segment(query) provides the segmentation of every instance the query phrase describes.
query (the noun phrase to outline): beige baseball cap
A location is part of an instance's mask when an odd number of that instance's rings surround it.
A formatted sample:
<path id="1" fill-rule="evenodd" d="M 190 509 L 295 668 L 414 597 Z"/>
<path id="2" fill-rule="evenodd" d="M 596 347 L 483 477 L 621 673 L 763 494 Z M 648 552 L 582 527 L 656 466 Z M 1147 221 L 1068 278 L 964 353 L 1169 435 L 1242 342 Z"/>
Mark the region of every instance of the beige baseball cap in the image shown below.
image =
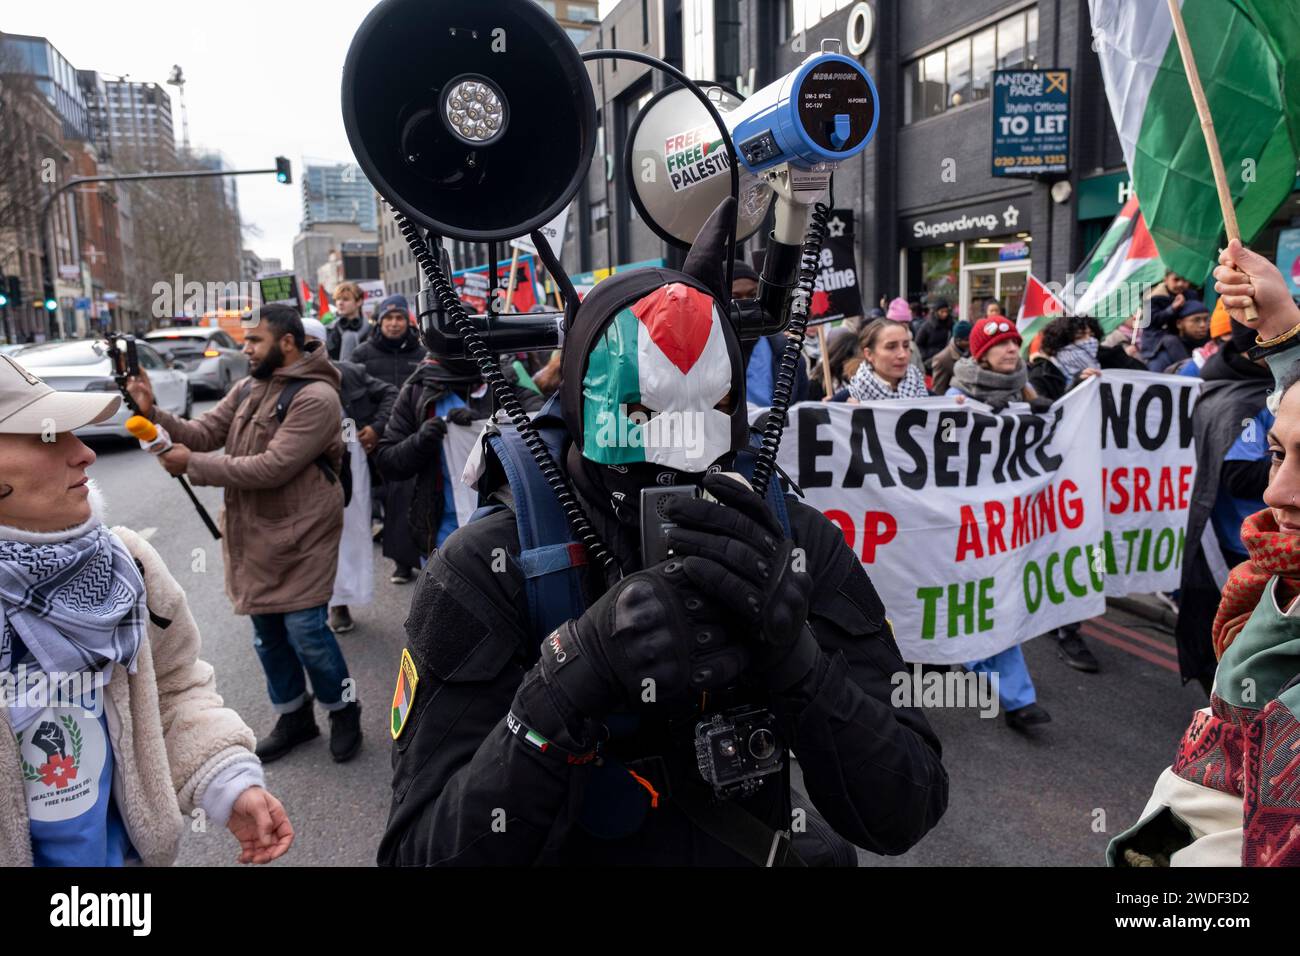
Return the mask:
<path id="1" fill-rule="evenodd" d="M 121 403 L 121 396 L 104 393 L 82 393 L 57 391 L 29 372 L 8 355 L 0 354 L 0 434 L 39 434 L 51 427 L 58 434 L 90 424 L 102 422 L 115 414 Z"/>

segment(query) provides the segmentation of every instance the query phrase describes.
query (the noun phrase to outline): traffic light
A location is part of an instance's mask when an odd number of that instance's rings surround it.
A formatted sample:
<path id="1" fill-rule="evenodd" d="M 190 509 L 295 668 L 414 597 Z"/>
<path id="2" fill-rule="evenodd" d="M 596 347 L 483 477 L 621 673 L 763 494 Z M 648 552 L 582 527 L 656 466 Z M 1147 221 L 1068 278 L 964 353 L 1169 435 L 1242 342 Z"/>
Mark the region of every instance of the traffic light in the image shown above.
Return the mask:
<path id="1" fill-rule="evenodd" d="M 7 306 L 9 301 L 7 295 L 2 291 L 0 291 L 0 308 L 3 308 Z"/>
<path id="2" fill-rule="evenodd" d="M 21 307 L 24 303 L 21 277 L 17 275 L 11 275 L 7 277 L 8 293 L 8 297 L 10 305 L 16 308 Z"/>
<path id="3" fill-rule="evenodd" d="M 58 303 L 54 293 L 54 287 L 52 283 L 45 283 L 44 288 L 43 307 L 49 312 L 55 312 L 58 308 Z"/>
<path id="4" fill-rule="evenodd" d="M 290 161 L 281 155 L 276 158 L 276 173 L 277 181 L 283 184 L 288 184 L 292 182 L 291 167 Z"/>

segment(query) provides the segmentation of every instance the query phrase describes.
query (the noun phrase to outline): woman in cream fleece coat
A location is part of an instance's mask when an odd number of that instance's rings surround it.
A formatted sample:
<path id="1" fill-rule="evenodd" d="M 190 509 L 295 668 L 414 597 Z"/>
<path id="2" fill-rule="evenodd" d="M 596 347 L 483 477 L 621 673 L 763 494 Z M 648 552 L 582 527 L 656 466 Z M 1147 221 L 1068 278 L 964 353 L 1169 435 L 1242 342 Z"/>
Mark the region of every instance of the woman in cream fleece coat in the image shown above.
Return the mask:
<path id="1" fill-rule="evenodd" d="M 0 357 L 0 680 L 0 865 L 168 865 L 175 862 L 184 825 L 200 809 L 209 827 L 227 826 L 241 844 L 240 862 L 265 863 L 284 854 L 294 835 L 281 803 L 265 790 L 253 733 L 217 693 L 213 668 L 199 657 L 200 634 L 183 591 L 152 546 L 128 528 L 105 528 L 86 471 L 96 457 L 70 430 L 108 417 L 117 409 L 117 397 L 55 393 L 9 357 Z M 97 688 L 70 702 L 66 694 L 48 701 L 31 693 L 34 681 L 43 680 L 48 693 L 71 673 Z"/>

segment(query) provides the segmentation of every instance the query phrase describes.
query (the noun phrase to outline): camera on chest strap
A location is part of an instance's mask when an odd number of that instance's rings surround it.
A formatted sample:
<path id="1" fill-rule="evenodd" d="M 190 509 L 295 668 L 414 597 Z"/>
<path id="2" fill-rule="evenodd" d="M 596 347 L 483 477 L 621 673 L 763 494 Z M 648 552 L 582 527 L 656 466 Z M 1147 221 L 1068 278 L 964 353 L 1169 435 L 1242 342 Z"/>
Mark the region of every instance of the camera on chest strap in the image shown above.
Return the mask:
<path id="1" fill-rule="evenodd" d="M 697 722 L 695 728 L 695 750 L 698 769 L 705 782 L 711 784 L 718 799 L 729 799 L 750 794 L 762 786 L 767 776 L 782 770 L 784 749 L 778 735 L 776 719 L 770 710 L 762 707 L 746 705 L 723 710 Z"/>

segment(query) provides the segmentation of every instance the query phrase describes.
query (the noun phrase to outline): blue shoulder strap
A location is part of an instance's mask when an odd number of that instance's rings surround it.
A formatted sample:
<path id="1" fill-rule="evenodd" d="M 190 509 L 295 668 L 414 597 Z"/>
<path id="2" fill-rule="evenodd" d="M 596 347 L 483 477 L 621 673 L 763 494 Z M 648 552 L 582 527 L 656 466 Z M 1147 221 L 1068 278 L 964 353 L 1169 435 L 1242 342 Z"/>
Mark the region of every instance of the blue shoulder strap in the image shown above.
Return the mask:
<path id="1" fill-rule="evenodd" d="M 787 536 L 792 534 L 786 502 L 779 475 L 774 474 L 768 484 L 767 501 Z M 751 429 L 751 446 L 737 453 L 735 467 L 737 472 L 751 482 L 759 446 L 757 442 L 761 435 L 757 430 Z"/>
<path id="2" fill-rule="evenodd" d="M 529 624 L 538 643 L 560 624 L 583 613 L 586 607 L 581 584 L 582 569 L 587 563 L 586 551 L 581 544 L 573 540 L 566 517 L 525 442 L 513 425 L 503 424 L 488 439 L 489 448 L 500 463 L 511 490 L 520 547 L 519 564 L 524 576 L 529 610 Z M 553 396 L 536 415 L 534 423 L 552 458 L 558 462 L 567 433 L 558 412 L 557 398 Z M 477 509 L 470 521 L 500 509 L 501 505 L 490 505 Z"/>

